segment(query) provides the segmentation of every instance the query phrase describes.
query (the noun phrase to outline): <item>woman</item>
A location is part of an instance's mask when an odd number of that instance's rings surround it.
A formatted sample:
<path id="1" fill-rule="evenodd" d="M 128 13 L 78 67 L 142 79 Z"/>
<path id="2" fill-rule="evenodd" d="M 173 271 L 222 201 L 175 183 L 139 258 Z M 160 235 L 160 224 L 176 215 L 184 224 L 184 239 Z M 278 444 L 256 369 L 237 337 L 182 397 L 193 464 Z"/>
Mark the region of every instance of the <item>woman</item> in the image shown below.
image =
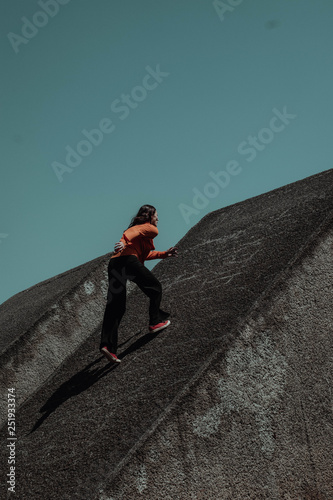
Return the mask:
<path id="1" fill-rule="evenodd" d="M 108 268 L 109 284 L 107 299 L 102 328 L 100 350 L 109 361 L 120 364 L 120 359 L 116 356 L 118 336 L 118 328 L 126 308 L 126 283 L 128 279 L 136 283 L 139 288 L 150 298 L 149 315 L 149 331 L 156 332 L 166 328 L 171 322 L 166 318 L 170 315 L 159 308 L 162 296 L 162 288 L 160 283 L 144 265 L 144 260 L 161 259 L 169 257 L 177 257 L 177 248 L 173 247 L 163 252 L 155 250 L 153 240 L 158 234 L 157 224 L 158 216 L 156 209 L 150 205 L 143 205 L 139 210 L 120 240 L 115 246 L 115 251 L 110 260 Z"/>

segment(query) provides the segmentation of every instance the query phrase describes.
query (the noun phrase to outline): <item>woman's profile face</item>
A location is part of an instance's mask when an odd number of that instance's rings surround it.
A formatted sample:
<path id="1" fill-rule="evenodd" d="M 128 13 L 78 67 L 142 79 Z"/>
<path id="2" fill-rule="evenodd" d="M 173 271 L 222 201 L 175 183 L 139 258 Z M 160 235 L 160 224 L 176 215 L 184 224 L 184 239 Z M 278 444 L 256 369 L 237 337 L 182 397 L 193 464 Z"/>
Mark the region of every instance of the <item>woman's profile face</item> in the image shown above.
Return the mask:
<path id="1" fill-rule="evenodd" d="M 156 210 L 155 212 L 151 217 L 151 224 L 157 226 L 158 219 L 158 215 Z"/>

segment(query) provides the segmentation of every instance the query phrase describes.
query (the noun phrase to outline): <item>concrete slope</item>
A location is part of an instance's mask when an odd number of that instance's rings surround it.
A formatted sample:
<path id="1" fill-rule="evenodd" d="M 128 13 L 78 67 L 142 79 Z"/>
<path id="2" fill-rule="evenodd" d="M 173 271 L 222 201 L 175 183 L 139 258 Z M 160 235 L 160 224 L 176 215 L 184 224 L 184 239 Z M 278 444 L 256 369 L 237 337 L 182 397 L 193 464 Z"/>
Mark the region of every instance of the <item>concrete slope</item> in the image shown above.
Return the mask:
<path id="1" fill-rule="evenodd" d="M 208 499 L 239 500 L 248 499 L 331 500 L 333 496 L 333 428 L 332 408 L 333 364 L 333 253 L 333 226 L 330 230 L 321 235 L 317 246 L 308 249 L 283 276 L 283 280 L 277 281 L 269 296 L 264 296 L 239 329 L 238 336 L 229 348 L 217 350 L 155 423 L 135 445 L 126 459 L 107 480 L 97 498 L 102 500 L 119 499 Z"/>
<path id="2" fill-rule="evenodd" d="M 21 409 L 16 416 L 17 436 L 16 453 L 20 471 L 16 486 L 19 498 L 105 499 L 212 498 L 287 498 L 330 499 L 333 495 L 329 456 L 332 450 L 329 380 L 329 331 L 333 320 L 327 307 L 333 298 L 330 284 L 332 269 L 331 246 L 333 170 L 324 173 L 207 215 L 179 242 L 180 258 L 161 262 L 154 271 L 164 285 L 163 308 L 172 312 L 172 326 L 157 335 L 146 334 L 148 301 L 138 292 L 131 293 L 120 336 L 122 364 L 114 369 L 98 353 L 99 327 Z M 303 315 L 308 326 L 304 328 Z"/>
<path id="3" fill-rule="evenodd" d="M 108 254 L 47 280 L 19 293 L 0 305 L 0 354 L 1 374 L 0 387 L 2 395 L 9 386 L 15 386 L 17 393 L 17 408 L 44 383 L 57 367 L 90 335 L 92 330 L 98 326 L 104 306 L 107 287 L 107 279 L 106 264 L 110 258 Z M 5 408 L 7 402 L 1 399 L 0 410 L 0 423 L 4 422 L 6 413 Z"/>

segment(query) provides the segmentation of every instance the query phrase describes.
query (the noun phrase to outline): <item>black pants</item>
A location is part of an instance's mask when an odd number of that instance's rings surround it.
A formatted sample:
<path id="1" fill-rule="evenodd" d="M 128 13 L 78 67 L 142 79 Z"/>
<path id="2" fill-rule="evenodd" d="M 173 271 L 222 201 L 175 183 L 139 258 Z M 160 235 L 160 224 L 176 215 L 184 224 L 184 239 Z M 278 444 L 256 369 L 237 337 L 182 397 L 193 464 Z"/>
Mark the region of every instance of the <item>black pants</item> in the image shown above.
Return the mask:
<path id="1" fill-rule="evenodd" d="M 162 296 L 162 286 L 155 276 L 138 260 L 136 256 L 130 255 L 111 259 L 108 268 L 109 285 L 107 299 L 102 328 L 100 348 L 107 346 L 112 353 L 116 354 L 118 339 L 118 327 L 126 309 L 126 284 L 127 280 L 135 282 L 138 286 L 150 299 L 149 314 L 149 325 L 155 325 L 166 320 L 170 315 L 159 308 Z"/>

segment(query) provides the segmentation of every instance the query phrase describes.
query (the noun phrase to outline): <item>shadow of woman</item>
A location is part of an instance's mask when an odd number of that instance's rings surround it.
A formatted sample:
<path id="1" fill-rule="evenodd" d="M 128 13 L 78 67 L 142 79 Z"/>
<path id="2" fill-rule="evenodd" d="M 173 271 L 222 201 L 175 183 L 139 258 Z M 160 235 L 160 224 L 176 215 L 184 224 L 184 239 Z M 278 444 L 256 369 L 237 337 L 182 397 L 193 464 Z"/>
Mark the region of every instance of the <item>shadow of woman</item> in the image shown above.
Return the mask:
<path id="1" fill-rule="evenodd" d="M 150 342 L 158 336 L 161 332 L 149 332 L 141 337 L 133 343 L 124 351 L 118 356 L 119 359 L 123 359 L 126 356 L 138 350 Z M 122 344 L 121 343 L 121 347 L 125 345 L 127 341 Z M 130 338 L 129 340 L 130 340 L 135 336 L 139 334 L 137 334 Z"/>
<path id="2" fill-rule="evenodd" d="M 84 369 L 77 373 L 59 387 L 51 396 L 39 411 L 44 414 L 40 417 L 31 430 L 30 434 L 37 430 L 48 417 L 63 403 L 70 398 L 77 395 L 86 390 L 117 367 L 118 364 L 109 363 L 101 368 L 93 368 L 93 366 L 105 358 L 101 356 L 86 366 Z M 137 340 L 118 356 L 121 359 L 139 349 L 158 336 L 160 332 L 154 333 L 150 332 Z M 123 347 L 134 338 L 141 334 L 141 330 L 122 343 L 119 347 Z"/>
<path id="3" fill-rule="evenodd" d="M 30 434 L 37 430 L 46 419 L 63 403 L 70 398 L 77 395 L 86 390 L 102 378 L 115 369 L 117 365 L 109 363 L 101 368 L 92 368 L 95 364 L 100 362 L 104 358 L 103 356 L 98 358 L 94 361 L 87 365 L 84 369 L 77 373 L 59 387 L 50 397 L 40 410 L 40 413 L 44 413 L 35 424 L 33 428 L 31 429 Z"/>

